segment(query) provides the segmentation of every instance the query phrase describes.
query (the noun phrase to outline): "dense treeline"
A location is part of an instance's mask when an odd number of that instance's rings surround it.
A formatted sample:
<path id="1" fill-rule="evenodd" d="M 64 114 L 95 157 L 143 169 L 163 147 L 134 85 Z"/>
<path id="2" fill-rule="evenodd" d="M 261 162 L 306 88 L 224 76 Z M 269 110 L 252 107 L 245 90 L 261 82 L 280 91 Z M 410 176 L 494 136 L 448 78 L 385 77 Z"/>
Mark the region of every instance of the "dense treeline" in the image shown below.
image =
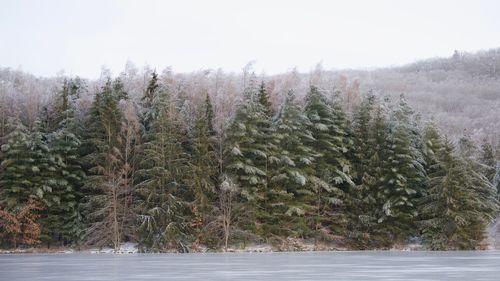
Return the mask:
<path id="1" fill-rule="evenodd" d="M 216 113 L 224 103 L 213 103 L 209 93 L 198 93 L 196 101 L 164 77 L 152 72 L 139 99 L 131 96 L 121 79 L 107 79 L 97 91 L 88 107 L 82 106 L 81 97 L 89 90 L 81 79 L 65 79 L 54 97 L 30 123 L 21 114 L 1 117 L 0 224 L 1 245 L 5 247 L 36 245 L 94 246 L 119 248 L 123 242 L 137 242 L 142 251 L 160 252 L 173 250 L 184 252 L 207 247 L 217 249 L 262 242 L 285 248 L 292 239 L 332 244 L 353 249 L 388 248 L 420 238 L 430 249 L 476 249 L 484 247 L 485 227 L 497 215 L 499 182 L 498 167 L 500 149 L 486 142 L 478 149 L 466 135 L 456 143 L 448 140 L 432 122 L 423 122 L 401 96 L 397 101 L 382 100 L 368 92 L 355 103 L 347 102 L 340 92 L 315 87 L 314 80 L 304 98 L 288 90 L 282 101 L 273 100 L 266 85 L 249 78 L 234 112 L 224 121 L 215 122 Z"/>

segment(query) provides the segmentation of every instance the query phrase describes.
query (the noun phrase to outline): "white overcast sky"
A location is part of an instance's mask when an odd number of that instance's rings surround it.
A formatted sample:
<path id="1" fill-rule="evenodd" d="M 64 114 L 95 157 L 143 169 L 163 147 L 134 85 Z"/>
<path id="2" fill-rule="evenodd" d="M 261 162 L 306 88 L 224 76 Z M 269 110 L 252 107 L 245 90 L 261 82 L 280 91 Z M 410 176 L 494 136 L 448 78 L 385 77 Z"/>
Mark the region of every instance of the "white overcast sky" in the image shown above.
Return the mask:
<path id="1" fill-rule="evenodd" d="M 219 0 L 203 1 L 181 0 L 177 1 L 35 0 L 0 0 L 0 67 L 18 68 L 36 75 L 51 76 L 62 70 L 67 74 L 91 78 L 99 76 L 103 64 L 117 75 L 129 60 L 140 66 L 147 64 L 158 69 L 171 65 L 176 72 L 187 72 L 208 68 L 221 68 L 227 71 L 240 71 L 247 62 L 256 60 L 255 69 L 270 74 L 287 71 L 296 66 L 301 71 L 308 71 L 321 61 L 325 68 L 368 68 L 403 64 L 424 58 L 440 56 L 450 56 L 455 49 L 469 51 L 500 47 L 500 1 L 421 0 L 407 1 L 403 0 L 327 1 Z"/>

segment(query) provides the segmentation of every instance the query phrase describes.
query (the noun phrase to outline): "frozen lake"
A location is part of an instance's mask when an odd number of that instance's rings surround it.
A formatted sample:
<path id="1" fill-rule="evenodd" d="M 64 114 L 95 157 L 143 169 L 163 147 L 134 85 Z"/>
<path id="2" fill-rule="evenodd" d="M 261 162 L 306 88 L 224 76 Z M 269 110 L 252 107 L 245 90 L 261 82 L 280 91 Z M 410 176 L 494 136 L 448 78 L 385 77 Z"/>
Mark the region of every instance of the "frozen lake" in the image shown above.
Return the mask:
<path id="1" fill-rule="evenodd" d="M 141 254 L 119 255 L 101 254 L 97 255 L 85 254 L 21 255 L 0 255 L 0 280 L 132 280 L 289 280 L 500 280 L 500 251 L 464 252 L 390 252 L 346 252 L 258 253 L 182 254 Z"/>

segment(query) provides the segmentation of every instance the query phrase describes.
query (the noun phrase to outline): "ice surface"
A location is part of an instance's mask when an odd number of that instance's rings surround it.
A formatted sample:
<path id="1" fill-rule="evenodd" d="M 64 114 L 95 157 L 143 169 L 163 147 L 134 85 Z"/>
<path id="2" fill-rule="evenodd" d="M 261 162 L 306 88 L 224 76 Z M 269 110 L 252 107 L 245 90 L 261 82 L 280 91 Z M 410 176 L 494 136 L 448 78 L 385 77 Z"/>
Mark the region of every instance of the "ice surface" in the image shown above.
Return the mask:
<path id="1" fill-rule="evenodd" d="M 105 254 L 75 254 L 31 255 L 0 255 L 0 280 L 165 280 L 262 280 L 266 281 L 283 280 L 499 280 L 500 272 L 500 251 L 464 252 L 390 252 L 313 252 L 291 253 L 231 253 L 209 254 L 133 254 L 129 255 Z"/>

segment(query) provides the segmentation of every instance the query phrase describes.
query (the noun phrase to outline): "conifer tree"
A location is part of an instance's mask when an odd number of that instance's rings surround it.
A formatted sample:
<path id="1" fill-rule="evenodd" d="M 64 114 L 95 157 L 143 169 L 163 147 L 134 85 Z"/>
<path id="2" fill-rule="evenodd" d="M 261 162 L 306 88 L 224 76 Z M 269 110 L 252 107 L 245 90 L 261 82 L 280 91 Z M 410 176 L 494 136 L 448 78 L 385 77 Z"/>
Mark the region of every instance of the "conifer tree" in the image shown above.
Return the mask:
<path id="1" fill-rule="evenodd" d="M 340 119 L 342 115 L 338 108 L 334 108 L 326 100 L 316 87 L 312 86 L 306 97 L 305 113 L 310 122 L 309 130 L 312 132 L 313 140 L 309 144 L 314 150 L 317 156 L 313 166 L 314 174 L 311 178 L 312 187 L 314 191 L 314 195 L 311 199 L 311 205 L 314 205 L 314 211 L 307 214 L 310 219 L 310 225 L 315 231 L 317 236 L 320 235 L 327 239 L 336 238 L 329 235 L 342 235 L 345 224 L 345 219 L 341 210 L 344 203 L 345 195 L 344 185 L 352 183 L 349 174 L 349 164 L 347 159 L 346 132 L 344 131 L 345 127 L 340 124 L 345 121 Z"/>
<path id="2" fill-rule="evenodd" d="M 161 89 L 155 98 L 152 108 L 155 118 L 151 120 L 151 128 L 149 133 L 146 137 L 147 141 L 145 144 L 143 161 L 138 175 L 145 179 L 135 186 L 141 199 L 139 207 L 140 216 L 139 239 L 141 249 L 159 252 L 172 248 L 182 251 L 187 251 L 187 243 L 190 239 L 190 216 L 189 203 L 186 199 L 185 175 L 189 175 L 187 163 L 187 157 L 182 146 L 183 141 L 176 109 L 172 102 L 167 89 Z"/>
<path id="3" fill-rule="evenodd" d="M 278 137 L 273 121 L 273 114 L 268 94 L 265 83 L 261 82 L 260 86 L 256 94 L 257 96 L 251 98 L 256 98 L 257 100 L 253 109 L 257 118 L 252 122 L 255 122 L 255 129 L 260 133 L 255 135 L 255 142 L 253 146 L 263 153 L 262 157 L 256 158 L 256 164 L 265 174 L 265 180 L 263 184 L 258 186 L 256 199 L 257 209 L 256 215 L 257 227 L 257 234 L 265 238 L 272 236 L 272 228 L 276 228 L 275 219 L 271 213 L 274 206 L 273 198 L 276 193 L 271 183 L 271 179 L 273 172 L 273 167 L 279 166 L 279 156 L 277 151 Z"/>
<path id="4" fill-rule="evenodd" d="M 258 100 L 259 104 L 263 107 L 264 113 L 266 116 L 270 118 L 272 116 L 272 112 L 271 103 L 269 99 L 269 95 L 267 91 L 265 83 L 262 81 L 259 87 L 258 94 Z"/>
<path id="5" fill-rule="evenodd" d="M 34 169 L 34 156 L 32 151 L 32 147 L 29 134 L 26 128 L 18 121 L 13 131 L 7 135 L 6 142 L 2 147 L 3 157 L 2 166 L 3 172 L 0 177 L 1 195 L 1 202 L 6 210 L 11 210 L 24 204 L 31 198 L 38 199 L 43 196 L 42 189 L 38 192 L 37 188 L 32 179 L 38 168 Z"/>
<path id="6" fill-rule="evenodd" d="M 495 158 L 491 144 L 487 142 L 484 140 L 482 146 L 481 144 L 481 149 L 479 157 L 480 172 L 496 187 L 495 179 L 496 171 L 496 166 L 497 162 Z"/>
<path id="7" fill-rule="evenodd" d="M 388 145 L 389 132 L 388 123 L 386 112 L 380 104 L 376 107 L 369 140 L 370 148 L 370 157 L 364 172 L 362 179 L 362 183 L 366 187 L 363 201 L 367 206 L 363 214 L 359 218 L 362 227 L 363 235 L 363 240 L 362 248 L 382 247 L 386 247 L 392 243 L 391 238 L 385 230 L 383 225 L 380 220 L 384 213 L 383 208 L 385 201 L 385 168 L 390 166 L 389 160 L 390 148 Z"/>
<path id="8" fill-rule="evenodd" d="M 379 174 L 377 170 L 380 168 L 380 157 L 381 149 L 385 144 L 385 137 L 384 133 L 386 129 L 383 122 L 383 116 L 380 108 L 376 109 L 374 96 L 370 95 L 362 101 L 353 118 L 353 145 L 351 149 L 352 175 L 355 185 L 350 190 L 349 195 L 351 199 L 348 205 L 349 210 L 348 215 L 350 221 L 349 223 L 347 236 L 350 247 L 361 249 L 370 248 L 373 244 L 371 235 L 373 232 L 375 223 L 376 193 Z"/>
<path id="9" fill-rule="evenodd" d="M 9 135 L 8 142 L 2 147 L 5 153 L 5 160 L 1 163 L 5 171 L 0 180 L 0 184 L 2 188 L 3 205 L 9 210 L 19 209 L 31 199 L 36 200 L 40 205 L 40 209 L 50 210 L 61 202 L 61 198 L 58 192 L 61 184 L 54 175 L 58 171 L 58 167 L 54 157 L 46 141 L 44 136 L 40 130 L 40 122 L 37 121 L 32 132 L 28 132 L 23 125 L 19 123 L 14 131 Z M 40 221 L 43 230 L 52 228 L 54 223 L 48 223 L 46 214 Z M 56 218 L 49 218 L 51 219 L 58 220 L 58 224 L 64 223 Z"/>
<path id="10" fill-rule="evenodd" d="M 114 91 L 111 80 L 109 78 L 100 92 L 95 97 L 92 109 L 92 137 L 93 153 L 88 156 L 92 167 L 89 171 L 91 174 L 85 186 L 86 190 L 86 199 L 84 204 L 86 220 L 86 227 L 83 233 L 83 239 L 87 244 L 99 246 L 112 245 L 116 251 L 127 235 L 125 227 L 131 215 L 126 213 L 129 209 L 125 207 L 129 203 L 131 192 L 129 180 L 129 172 L 126 154 L 128 150 L 124 150 L 123 127 L 123 113 L 119 106 L 119 102 L 124 98 L 123 93 Z"/>
<path id="11" fill-rule="evenodd" d="M 269 216 L 268 227 L 271 234 L 282 237 L 292 236 L 299 237 L 305 237 L 310 233 L 305 220 L 305 214 L 313 209 L 308 199 L 313 195 L 310 185 L 310 176 L 313 172 L 312 167 L 315 155 L 312 149 L 307 144 L 314 140 L 309 129 L 309 121 L 302 111 L 295 98 L 293 92 L 289 92 L 287 97 L 283 105 L 280 110 L 274 125 L 275 127 L 274 132 L 278 140 L 275 156 L 279 160 L 272 162 L 269 173 L 269 196 L 268 201 L 269 207 Z"/>
<path id="12" fill-rule="evenodd" d="M 203 230 L 210 221 L 214 212 L 215 202 L 215 188 L 218 170 L 216 163 L 216 157 L 214 149 L 214 137 L 215 133 L 213 129 L 213 108 L 208 94 L 207 93 L 205 102 L 198 110 L 197 116 L 195 121 L 192 138 L 192 151 L 189 163 L 192 176 L 189 182 L 193 190 L 194 200 L 192 208 L 193 214 L 193 220 L 192 224 L 194 229 L 197 243 L 203 242 Z"/>
<path id="13" fill-rule="evenodd" d="M 52 240 L 60 241 L 62 243 L 77 242 L 78 235 L 81 229 L 81 218 L 78 205 L 81 197 L 81 189 L 86 176 L 81 164 L 79 149 L 80 151 L 81 141 L 77 134 L 78 129 L 78 125 L 74 115 L 75 98 L 78 98 L 79 86 L 73 81 L 64 80 L 61 90 L 56 98 L 56 109 L 55 113 L 58 123 L 55 131 L 48 135 L 47 139 L 50 150 L 51 156 L 55 166 L 55 170 L 50 173 L 52 188 L 52 194 L 58 198 L 58 201 L 53 204 L 50 208 L 46 208 L 43 212 L 43 232 L 42 237 L 49 245 Z"/>
<path id="14" fill-rule="evenodd" d="M 226 133 L 224 155 L 225 169 L 231 177 L 234 177 L 241 189 L 240 196 L 248 202 L 248 211 L 249 219 L 246 226 L 241 228 L 248 230 L 253 230 L 261 227 L 259 222 L 265 214 L 265 205 L 267 185 L 267 176 L 268 152 L 269 144 L 267 143 L 268 137 L 267 132 L 264 128 L 270 128 L 269 120 L 264 111 L 264 107 L 256 100 L 256 95 L 255 91 L 251 89 L 247 89 L 245 95 L 245 101 L 240 104 Z M 259 221 L 255 220 L 259 217 Z"/>
<path id="15" fill-rule="evenodd" d="M 141 99 L 142 110 L 141 115 L 141 123 L 143 127 L 143 136 L 147 136 L 151 128 L 151 124 L 154 119 L 158 117 L 154 114 L 159 114 L 153 110 L 153 105 L 158 97 L 158 91 L 160 86 L 158 80 L 158 76 L 156 72 L 151 73 L 151 78 L 146 89 L 142 98 Z"/>
<path id="16" fill-rule="evenodd" d="M 452 144 L 445 140 L 443 146 L 435 152 L 438 162 L 432 167 L 432 171 L 429 175 L 429 187 L 420 209 L 422 219 L 420 223 L 424 240 L 434 250 L 468 250 L 478 248 L 485 237 L 484 231 L 486 226 L 492 219 L 492 215 L 497 211 L 498 203 L 495 198 L 495 193 L 494 189 L 484 176 L 480 175 L 468 166 L 464 160 L 456 156 Z"/>
<path id="17" fill-rule="evenodd" d="M 424 161 L 418 146 L 420 142 L 419 137 L 412 124 L 413 113 L 402 97 L 397 108 L 391 113 L 389 121 L 389 133 L 387 142 L 386 153 L 387 161 L 383 171 L 383 185 L 380 199 L 383 203 L 381 216 L 379 217 L 379 221 L 384 229 L 394 242 L 407 239 L 409 235 L 414 232 L 414 227 L 413 223 L 418 214 L 416 206 L 417 199 L 420 195 L 426 177 L 423 165 Z"/>

